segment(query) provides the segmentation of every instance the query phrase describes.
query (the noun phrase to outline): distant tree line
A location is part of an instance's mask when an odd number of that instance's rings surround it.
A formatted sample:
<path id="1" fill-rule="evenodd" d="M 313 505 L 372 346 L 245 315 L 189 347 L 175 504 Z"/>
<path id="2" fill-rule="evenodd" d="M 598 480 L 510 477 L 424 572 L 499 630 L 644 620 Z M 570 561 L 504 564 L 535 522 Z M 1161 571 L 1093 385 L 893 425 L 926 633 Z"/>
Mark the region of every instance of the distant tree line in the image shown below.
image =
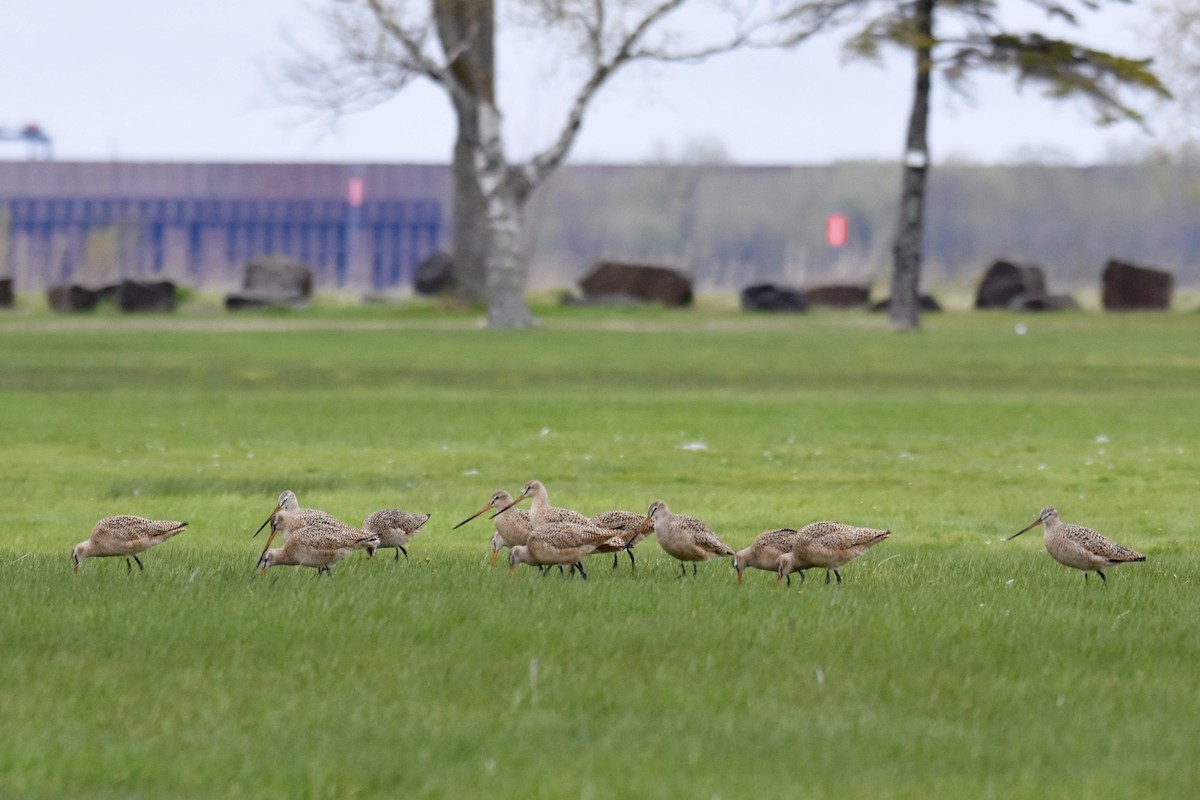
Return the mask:
<path id="1" fill-rule="evenodd" d="M 530 267 L 529 288 L 570 286 L 601 258 L 666 264 L 692 274 L 701 290 L 728 292 L 761 280 L 801 286 L 835 282 L 869 282 L 885 287 L 890 274 L 900 164 L 885 162 L 846 162 L 823 166 L 758 167 L 694 164 L 657 164 L 622 166 L 569 166 L 552 176 L 530 201 L 523 245 Z M 1140 163 L 1084 167 L 1036 164 L 1004 166 L 944 164 L 929 175 L 922 288 L 969 287 L 996 258 L 1038 263 L 1056 292 L 1095 287 L 1106 259 L 1115 258 L 1170 270 L 1180 286 L 1200 285 L 1200 159 L 1152 158 Z M 849 219 L 849 242 L 840 249 L 825 242 L 825 219 L 836 211 Z"/>

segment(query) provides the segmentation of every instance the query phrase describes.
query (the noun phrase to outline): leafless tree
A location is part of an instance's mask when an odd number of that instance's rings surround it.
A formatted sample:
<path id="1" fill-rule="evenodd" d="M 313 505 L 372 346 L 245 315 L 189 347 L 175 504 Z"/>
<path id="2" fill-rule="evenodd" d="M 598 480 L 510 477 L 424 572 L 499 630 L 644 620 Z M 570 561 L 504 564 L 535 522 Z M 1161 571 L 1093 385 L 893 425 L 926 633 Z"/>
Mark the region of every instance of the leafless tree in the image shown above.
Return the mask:
<path id="1" fill-rule="evenodd" d="M 427 5 L 406 0 L 332 0 L 318 9 L 324 32 L 333 46 L 333 55 L 319 56 L 308 50 L 290 64 L 289 78 L 306 93 L 307 102 L 341 112 L 384 103 L 417 79 L 432 81 L 447 94 L 457 118 L 457 138 L 452 159 L 455 200 L 455 263 L 462 291 L 471 299 L 486 302 L 488 326 L 509 328 L 533 325 L 533 318 L 524 297 L 524 271 L 519 248 L 523 209 L 530 195 L 567 157 L 594 97 L 622 68 L 639 61 L 696 61 L 749 44 L 755 28 L 754 13 L 739 0 L 703 6 L 706 0 L 518 0 L 513 15 L 536 23 L 545 35 L 563 43 L 564 57 L 577 59 L 585 68 L 559 127 L 546 147 L 523 163 L 513 163 L 505 147 L 496 92 L 495 50 L 497 11 L 494 0 L 433 0 Z M 725 24 L 684 25 L 684 13 L 721 17 Z M 721 32 L 704 41 L 687 32 L 699 28 Z"/>
<path id="2" fill-rule="evenodd" d="M 1182 112 L 1184 134 L 1194 138 L 1200 136 L 1200 124 L 1196 121 L 1200 113 L 1200 5 L 1193 0 L 1159 0 L 1152 5 L 1153 14 L 1152 35 L 1157 44 L 1159 70 L 1179 102 L 1179 107 Z"/>

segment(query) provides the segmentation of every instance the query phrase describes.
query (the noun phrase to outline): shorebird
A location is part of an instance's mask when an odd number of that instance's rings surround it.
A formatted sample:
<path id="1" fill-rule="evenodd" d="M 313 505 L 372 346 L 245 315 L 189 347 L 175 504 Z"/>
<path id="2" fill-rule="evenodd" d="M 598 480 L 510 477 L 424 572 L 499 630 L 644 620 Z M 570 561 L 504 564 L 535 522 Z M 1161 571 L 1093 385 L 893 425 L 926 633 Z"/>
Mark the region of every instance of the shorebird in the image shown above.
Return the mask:
<path id="1" fill-rule="evenodd" d="M 76 545 L 71 552 L 75 572 L 79 572 L 84 560 L 90 557 L 124 556 L 128 571 L 132 570 L 131 557 L 141 569 L 145 569 L 137 555 L 185 530 L 187 523 L 179 521 L 153 520 L 131 515 L 116 515 L 103 518 L 96 523 L 88 539 Z"/>
<path id="2" fill-rule="evenodd" d="M 524 509 L 513 509 L 507 513 L 494 516 L 495 528 L 491 541 L 492 546 L 491 565 L 495 565 L 499 551 L 503 548 L 526 544 L 532 529 L 529 512 Z M 452 528 L 456 529 L 476 518 L 488 510 L 510 508 L 514 502 L 513 497 L 506 490 L 497 490 L 484 507 Z"/>
<path id="3" fill-rule="evenodd" d="M 589 519 L 594 526 L 611 530 L 622 538 L 625 543 L 624 549 L 628 554 L 631 564 L 631 569 L 635 569 L 636 562 L 632 548 L 654 532 L 652 519 L 639 513 L 621 510 L 614 510 L 601 513 Z M 619 552 L 613 551 L 613 569 L 617 569 Z"/>
<path id="4" fill-rule="evenodd" d="M 780 571 L 781 561 L 790 551 L 799 532 L 795 529 L 786 528 L 765 531 L 759 534 L 751 545 L 735 553 L 733 559 L 733 566 L 737 573 L 738 585 L 742 583 L 744 569 L 753 568 L 776 572 L 780 580 L 786 580 L 790 586 L 790 568 L 786 574 Z M 798 571 L 803 581 L 803 571 Z"/>
<path id="5" fill-rule="evenodd" d="M 839 585 L 843 580 L 838 569 L 863 554 L 868 549 L 891 535 L 890 531 L 858 527 L 836 522 L 822 521 L 804 526 L 797 534 L 790 551 L 782 557 L 778 569 L 781 578 L 791 572 L 816 567 L 826 569 L 826 584 L 830 581 L 829 572 L 833 573 Z"/>
<path id="6" fill-rule="evenodd" d="M 614 535 L 612 530 L 566 522 L 550 522 L 536 527 L 525 545 L 518 545 L 511 548 L 508 557 L 510 567 L 509 578 L 513 576 L 518 564 L 525 563 L 540 567 L 572 565 L 572 573 L 577 570 L 585 581 L 588 577 L 582 563 L 583 558 L 602 547 L 612 548 L 612 553 L 628 545 L 620 535 Z"/>
<path id="7" fill-rule="evenodd" d="M 354 549 L 364 548 L 369 544 L 379 547 L 379 537 L 349 525 L 327 513 L 316 509 L 300 508 L 295 494 L 288 489 L 280 494 L 275 509 L 254 535 L 270 524 L 271 532 L 257 563 L 265 570 L 272 565 L 293 565 L 314 566 L 325 572 L 334 564 Z M 284 547 L 272 551 L 270 546 L 277 533 L 282 533 Z M 297 538 L 297 544 L 289 549 L 288 544 Z"/>
<path id="8" fill-rule="evenodd" d="M 259 559 L 259 576 L 273 566 L 286 565 L 315 567 L 319 573 L 330 573 L 332 566 L 358 549 L 380 546 L 380 537 L 376 534 L 357 529 L 340 522 L 335 526 L 327 525 L 324 521 L 293 528 L 281 548 L 268 548 Z"/>
<path id="9" fill-rule="evenodd" d="M 310 524 L 326 524 L 345 525 L 341 521 L 323 511 L 301 508 L 295 494 L 290 490 L 285 490 L 279 495 L 276 508 L 252 536 L 254 539 L 269 523 L 271 531 L 260 558 L 265 555 L 277 533 L 281 534 L 285 543 L 291 536 L 293 530 Z"/>
<path id="10" fill-rule="evenodd" d="M 1044 524 L 1044 544 L 1047 551 L 1056 561 L 1067 566 L 1084 571 L 1085 582 L 1089 571 L 1096 571 L 1106 585 L 1106 577 L 1102 569 L 1124 563 L 1145 561 L 1147 556 L 1117 544 L 1096 531 L 1082 526 L 1062 522 L 1055 507 L 1046 507 L 1040 513 L 1037 519 L 1027 527 L 1004 540 L 1010 540 L 1040 524 Z"/>
<path id="11" fill-rule="evenodd" d="M 364 520 L 363 530 L 378 536 L 381 543 L 377 546 L 369 545 L 366 549 L 369 558 L 373 558 L 377 549 L 392 548 L 396 549 L 395 560 L 398 560 L 402 551 L 407 559 L 408 555 L 405 546 L 428 520 L 431 515 L 406 512 L 399 509 L 384 509 L 373 513 Z"/>
<path id="12" fill-rule="evenodd" d="M 569 509 L 554 507 L 549 505 L 547 490 L 541 482 L 535 479 L 528 482 L 524 487 L 522 493 L 510 503 L 497 511 L 493 518 L 497 518 L 514 506 L 527 498 L 531 498 L 531 506 L 529 514 L 531 525 L 535 528 L 543 524 L 562 522 L 584 526 L 591 525 L 591 520 L 579 513 Z"/>
<path id="13" fill-rule="evenodd" d="M 531 499 L 531 507 L 529 513 L 531 531 L 535 532 L 539 527 L 554 524 L 565 524 L 592 527 L 591 520 L 579 513 L 569 509 L 549 506 L 547 489 L 539 480 L 533 479 L 525 485 L 521 494 L 510 503 L 497 511 L 492 518 L 496 520 L 526 498 Z M 603 544 L 595 550 L 601 552 L 616 552 Z M 572 570 L 584 571 L 581 561 L 572 565 Z M 540 565 L 546 567 L 551 565 Z"/>
<path id="14" fill-rule="evenodd" d="M 685 562 L 693 562 L 693 577 L 697 571 L 697 562 L 705 561 L 715 557 L 732 556 L 735 552 L 725 544 L 703 523 L 689 516 L 673 514 L 664 500 L 655 500 L 650 506 L 646 517 L 652 521 L 654 532 L 663 550 L 681 562 L 682 577 L 686 576 Z"/>

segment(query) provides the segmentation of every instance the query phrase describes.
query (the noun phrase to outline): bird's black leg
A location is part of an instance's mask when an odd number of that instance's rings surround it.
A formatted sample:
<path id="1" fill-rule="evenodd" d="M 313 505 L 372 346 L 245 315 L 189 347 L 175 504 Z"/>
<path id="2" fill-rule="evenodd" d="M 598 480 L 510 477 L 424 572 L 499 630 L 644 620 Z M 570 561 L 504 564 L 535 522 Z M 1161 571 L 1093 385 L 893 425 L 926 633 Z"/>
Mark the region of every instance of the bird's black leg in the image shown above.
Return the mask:
<path id="1" fill-rule="evenodd" d="M 630 559 L 631 563 L 631 571 L 636 570 L 636 561 L 632 549 L 627 549 L 626 551 Z"/>
<path id="2" fill-rule="evenodd" d="M 834 570 L 834 576 L 835 574 L 837 580 L 836 581 L 839 586 L 842 582 L 842 578 L 839 571 L 838 570 Z"/>
<path id="3" fill-rule="evenodd" d="M 131 563 L 129 558 L 127 556 L 125 559 L 127 566 L 127 572 L 131 572 L 132 568 L 132 563 Z"/>
<path id="4" fill-rule="evenodd" d="M 1105 574 L 1100 570 L 1096 570 L 1105 585 L 1107 583 Z"/>
<path id="5" fill-rule="evenodd" d="M 825 583 L 827 586 L 830 582 L 830 571 L 826 570 L 826 576 Z"/>
<path id="6" fill-rule="evenodd" d="M 612 570 L 616 570 L 618 567 L 618 559 L 619 553 L 615 552 L 613 554 Z"/>
<path id="7" fill-rule="evenodd" d="M 575 566 L 578 570 L 583 580 L 587 580 L 588 576 L 585 570 L 582 562 L 577 562 Z"/>
<path id="8" fill-rule="evenodd" d="M 409 556 L 406 549 L 402 546 L 398 546 L 398 552 L 396 556 L 397 561 L 399 557 L 399 552 L 403 552 L 406 559 L 408 560 Z"/>
<path id="9" fill-rule="evenodd" d="M 144 566 L 136 554 L 132 557 L 139 567 L 140 570 L 144 570 Z"/>
<path id="10" fill-rule="evenodd" d="M 685 563 L 681 561 L 680 563 L 681 567 L 681 578 L 686 578 L 686 567 Z"/>
<path id="11" fill-rule="evenodd" d="M 785 580 L 786 584 L 785 585 L 790 587 L 790 574 L 789 574 L 785 576 Z"/>
<path id="12" fill-rule="evenodd" d="M 697 574 L 698 564 L 697 562 L 693 562 L 693 577 L 696 577 Z"/>

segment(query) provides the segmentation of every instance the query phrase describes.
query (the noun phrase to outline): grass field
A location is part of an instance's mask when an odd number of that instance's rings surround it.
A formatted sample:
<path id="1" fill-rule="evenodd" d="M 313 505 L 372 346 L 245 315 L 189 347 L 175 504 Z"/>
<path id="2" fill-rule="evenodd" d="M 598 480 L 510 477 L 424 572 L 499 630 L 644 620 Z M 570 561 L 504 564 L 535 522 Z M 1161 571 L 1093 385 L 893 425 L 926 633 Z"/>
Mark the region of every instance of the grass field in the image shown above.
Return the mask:
<path id="1" fill-rule="evenodd" d="M 479 331 L 470 317 L 376 308 L 290 314 L 64 319 L 33 312 L 0 319 L 0 797 L 688 797 L 1195 797 L 1200 790 L 1200 549 L 1195 542 L 1200 364 L 1200 315 L 954 314 L 927 318 L 924 333 L 895 336 L 878 316 L 821 314 L 790 318 L 636 310 L 544 310 L 541 330 Z M 767 573 L 751 572 L 740 590 L 725 559 L 684 580 L 653 540 L 639 546 L 637 573 L 595 557 L 589 582 L 488 567 L 487 518 L 450 530 L 495 491 L 538 477 L 555 503 L 591 513 L 615 507 L 643 511 L 655 497 L 705 521 L 736 549 L 764 529 L 828 518 L 892 530 L 894 536 L 845 569 L 842 587 L 824 585 L 818 572 L 784 590 Z M 250 578 L 262 539 L 249 539 L 282 489 L 357 525 L 372 510 L 393 505 L 434 515 L 405 559 L 350 557 L 326 576 L 284 567 Z M 1036 532 L 1001 544 L 1053 503 L 1066 521 L 1085 523 L 1148 555 L 1148 562 L 1110 571 L 1107 588 L 1051 561 Z M 190 521 L 189 531 L 144 555 L 145 571 L 128 574 L 121 559 L 92 559 L 73 575 L 68 553 L 99 517 L 117 512 Z"/>

